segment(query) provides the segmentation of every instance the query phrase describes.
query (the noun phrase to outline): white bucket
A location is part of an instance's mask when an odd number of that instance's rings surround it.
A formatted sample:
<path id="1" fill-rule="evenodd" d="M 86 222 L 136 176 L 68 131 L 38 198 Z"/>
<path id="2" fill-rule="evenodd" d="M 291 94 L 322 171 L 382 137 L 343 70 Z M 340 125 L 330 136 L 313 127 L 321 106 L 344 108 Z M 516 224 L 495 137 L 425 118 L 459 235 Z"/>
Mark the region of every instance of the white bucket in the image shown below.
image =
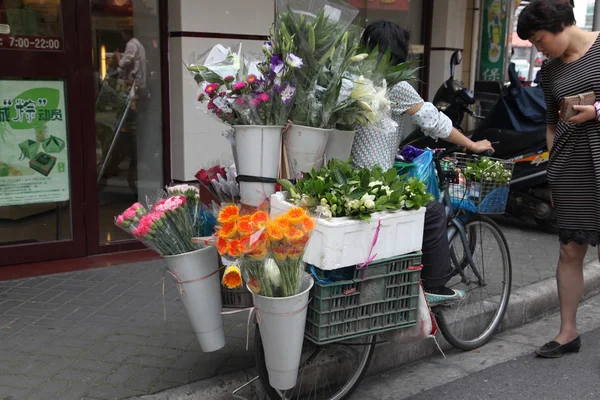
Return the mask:
<path id="1" fill-rule="evenodd" d="M 218 254 L 213 246 L 178 255 L 164 257 L 169 270 L 180 283 L 176 283 L 183 303 L 201 347 L 204 352 L 211 352 L 219 350 L 225 346 L 225 338 L 223 322 L 221 293 L 220 284 Z"/>
<path id="2" fill-rule="evenodd" d="M 327 162 L 332 159 L 338 159 L 346 162 L 350 157 L 356 131 L 346 131 L 335 129 L 333 129 L 329 137 L 325 151 Z"/>
<path id="3" fill-rule="evenodd" d="M 253 294 L 254 305 L 258 316 L 261 337 L 263 345 L 266 365 L 270 384 L 274 389 L 285 390 L 293 388 L 296 384 L 301 357 L 310 288 L 315 284 L 313 278 L 304 272 L 300 287 L 300 293 L 294 296 L 281 298 L 271 298 Z"/>
<path id="4" fill-rule="evenodd" d="M 309 172 L 313 168 L 317 169 L 323 167 L 324 155 L 328 139 L 332 129 L 324 129 L 308 127 L 300 125 L 292 125 L 289 130 L 285 133 L 285 143 L 288 160 L 289 170 L 293 177 L 297 177 L 300 172 Z"/>
<path id="5" fill-rule="evenodd" d="M 237 174 L 267 178 L 278 178 L 281 152 L 281 134 L 282 126 L 235 125 L 235 145 L 232 145 L 236 160 Z M 251 206 L 256 207 L 265 201 L 269 196 L 275 192 L 275 183 L 245 182 L 240 180 L 240 189 L 241 203 Z"/>

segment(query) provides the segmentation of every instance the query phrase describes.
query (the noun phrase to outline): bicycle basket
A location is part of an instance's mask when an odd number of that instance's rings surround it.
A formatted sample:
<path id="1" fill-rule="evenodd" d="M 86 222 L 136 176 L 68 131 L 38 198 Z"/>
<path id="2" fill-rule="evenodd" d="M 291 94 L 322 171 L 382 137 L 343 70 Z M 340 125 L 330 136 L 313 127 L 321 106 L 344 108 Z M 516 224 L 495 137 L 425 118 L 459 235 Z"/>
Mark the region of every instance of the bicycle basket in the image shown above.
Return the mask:
<path id="1" fill-rule="evenodd" d="M 458 174 L 458 181 L 451 184 L 449 189 L 453 207 L 481 214 L 501 214 L 505 212 L 509 191 L 509 187 L 515 162 L 488 157 L 482 157 L 460 153 L 455 153 L 451 162 L 452 167 Z"/>

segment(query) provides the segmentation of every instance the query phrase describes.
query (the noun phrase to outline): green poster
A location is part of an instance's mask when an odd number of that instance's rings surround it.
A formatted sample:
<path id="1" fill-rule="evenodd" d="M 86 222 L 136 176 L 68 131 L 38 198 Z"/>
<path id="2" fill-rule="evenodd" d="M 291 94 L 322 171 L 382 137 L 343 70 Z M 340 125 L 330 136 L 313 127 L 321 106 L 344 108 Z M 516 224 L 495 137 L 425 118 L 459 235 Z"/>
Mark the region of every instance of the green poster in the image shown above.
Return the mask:
<path id="1" fill-rule="evenodd" d="M 506 45 L 506 25 L 508 20 L 507 5 L 509 0 L 484 0 L 484 5 L 482 15 L 482 31 L 480 61 L 478 80 L 483 81 L 501 81 L 503 78 L 504 60 Z"/>
<path id="2" fill-rule="evenodd" d="M 0 207 L 5 206 L 65 201 L 69 199 L 68 143 L 64 89 L 64 82 L 58 81 L 0 80 Z"/>

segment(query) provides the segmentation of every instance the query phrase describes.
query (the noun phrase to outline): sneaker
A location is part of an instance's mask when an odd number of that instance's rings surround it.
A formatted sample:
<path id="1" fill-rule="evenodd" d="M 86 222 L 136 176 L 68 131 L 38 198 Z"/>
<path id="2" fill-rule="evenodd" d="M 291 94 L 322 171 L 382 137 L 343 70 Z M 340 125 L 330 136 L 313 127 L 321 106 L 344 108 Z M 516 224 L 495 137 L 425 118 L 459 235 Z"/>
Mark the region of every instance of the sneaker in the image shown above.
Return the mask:
<path id="1" fill-rule="evenodd" d="M 451 289 L 444 286 L 440 287 L 425 289 L 426 298 L 430 306 L 434 306 L 450 302 L 461 300 L 465 298 L 466 294 L 464 291 L 460 290 Z"/>

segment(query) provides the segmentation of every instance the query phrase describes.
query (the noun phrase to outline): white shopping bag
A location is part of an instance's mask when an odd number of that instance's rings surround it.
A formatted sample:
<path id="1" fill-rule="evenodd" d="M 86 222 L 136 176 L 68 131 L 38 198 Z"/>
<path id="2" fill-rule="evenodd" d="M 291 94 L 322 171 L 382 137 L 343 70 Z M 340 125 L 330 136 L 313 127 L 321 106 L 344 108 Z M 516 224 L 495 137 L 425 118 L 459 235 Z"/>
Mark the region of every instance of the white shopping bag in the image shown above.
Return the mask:
<path id="1" fill-rule="evenodd" d="M 384 340 L 399 344 L 411 344 L 427 338 L 434 338 L 438 330 L 437 324 L 428 304 L 422 287 L 420 286 L 419 291 L 418 314 L 417 324 L 411 327 L 387 332 L 380 335 Z"/>

